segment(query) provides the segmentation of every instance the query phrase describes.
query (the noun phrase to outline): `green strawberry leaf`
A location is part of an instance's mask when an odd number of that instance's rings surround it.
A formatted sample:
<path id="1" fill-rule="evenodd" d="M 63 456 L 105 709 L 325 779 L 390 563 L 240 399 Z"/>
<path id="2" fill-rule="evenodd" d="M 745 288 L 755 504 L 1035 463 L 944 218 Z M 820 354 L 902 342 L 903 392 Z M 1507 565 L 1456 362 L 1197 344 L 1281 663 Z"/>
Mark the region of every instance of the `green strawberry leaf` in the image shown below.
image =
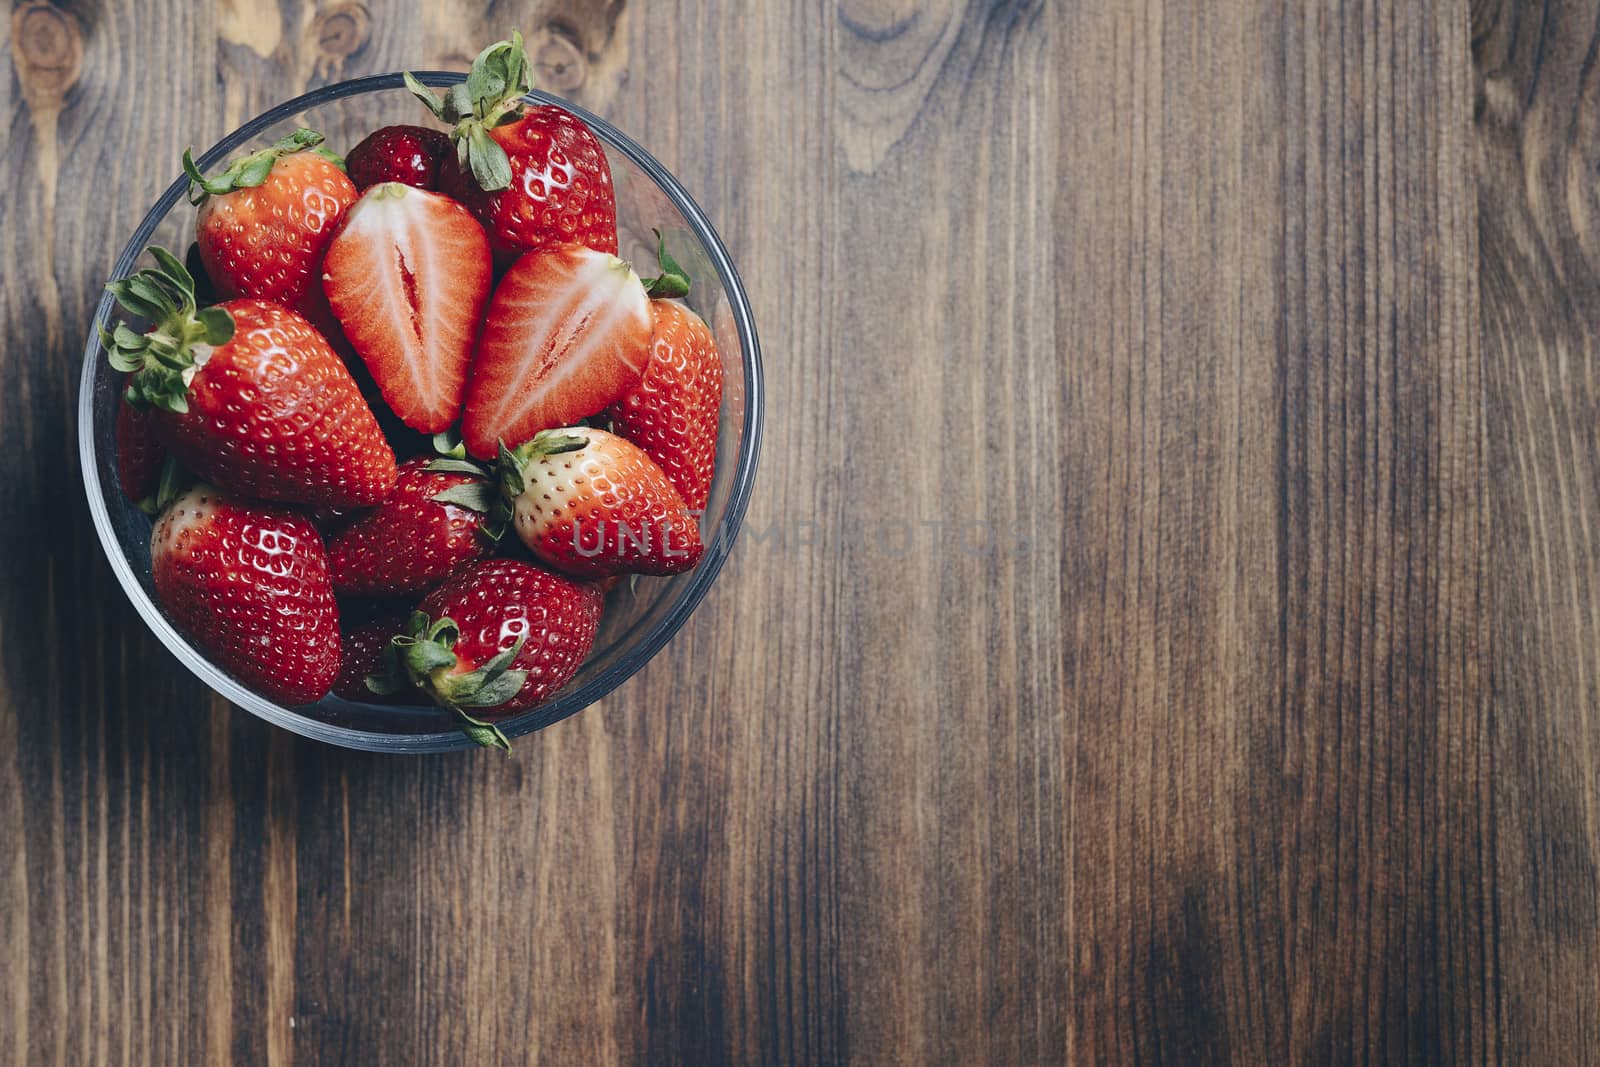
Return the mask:
<path id="1" fill-rule="evenodd" d="M 508 754 L 512 751 L 509 739 L 494 725 L 471 717 L 457 709 L 460 729 L 469 738 L 482 747 L 500 749 Z"/>
<path id="2" fill-rule="evenodd" d="M 367 675 L 364 679 L 365 687 L 371 692 L 380 696 L 389 696 L 406 691 L 413 687 L 409 681 L 398 680 L 388 672 Z"/>
<path id="3" fill-rule="evenodd" d="M 662 274 L 655 278 L 643 280 L 647 294 L 652 298 L 685 298 L 691 290 L 691 280 L 687 273 L 666 250 L 665 240 L 660 230 L 656 228 L 654 232 L 658 240 L 658 261 Z"/>
<path id="4" fill-rule="evenodd" d="M 195 281 L 185 264 L 166 248 L 152 245 L 148 250 L 160 266 L 161 270 L 173 280 L 182 292 L 191 293 L 195 290 Z"/>
<path id="5" fill-rule="evenodd" d="M 453 504 L 480 513 L 486 513 L 491 509 L 498 498 L 498 494 L 488 482 L 479 481 L 454 486 L 431 496 L 433 501 L 445 504 Z M 427 469 L 434 470 L 434 464 L 429 464 Z"/>
<path id="6" fill-rule="evenodd" d="M 224 195 L 237 189 L 255 187 L 265 182 L 270 174 L 274 163 L 278 158 L 318 146 L 324 141 L 322 133 L 302 127 L 267 147 L 230 161 L 221 175 L 215 178 L 207 178 L 194 162 L 191 149 L 186 149 L 182 159 L 184 173 L 190 178 L 191 185 L 189 195 L 190 202 L 197 205 L 212 195 Z"/>
<path id="7" fill-rule="evenodd" d="M 231 340 L 235 331 L 235 324 L 231 314 L 220 306 L 211 306 L 197 311 L 196 316 L 204 329 L 204 339 L 207 344 L 218 346 L 226 343 Z"/>
<path id="8" fill-rule="evenodd" d="M 193 479 L 172 456 L 166 456 L 163 461 L 157 487 L 152 501 L 156 513 L 163 511 L 185 491 Z"/>
<path id="9" fill-rule="evenodd" d="M 504 150 L 488 133 L 481 124 L 474 124 L 467 131 L 468 155 L 468 164 L 478 185 L 486 191 L 494 191 L 510 187 L 512 177 L 509 159 Z"/>
<path id="10" fill-rule="evenodd" d="M 263 184 L 269 176 L 275 161 L 273 157 L 254 157 L 240 169 L 235 180 L 235 187 L 257 187 Z"/>
<path id="11" fill-rule="evenodd" d="M 444 101 L 433 90 L 422 83 L 409 71 L 404 71 L 403 76 L 404 84 L 408 90 L 423 103 L 436 118 L 445 121 L 444 108 Z"/>
<path id="12" fill-rule="evenodd" d="M 447 430 L 433 435 L 432 442 L 434 449 L 440 456 L 450 458 L 462 460 L 466 459 L 466 452 L 459 433 L 453 430 Z"/>
<path id="13" fill-rule="evenodd" d="M 476 692 L 459 703 L 460 707 L 494 707 L 507 702 L 515 697 L 524 685 L 527 673 L 523 671 L 506 671 L 491 681 L 485 683 Z"/>
<path id="14" fill-rule="evenodd" d="M 442 473 L 456 473 L 467 474 L 481 477 L 485 475 L 483 467 L 472 461 L 462 459 L 446 457 L 430 461 L 425 467 L 426 471 Z"/>

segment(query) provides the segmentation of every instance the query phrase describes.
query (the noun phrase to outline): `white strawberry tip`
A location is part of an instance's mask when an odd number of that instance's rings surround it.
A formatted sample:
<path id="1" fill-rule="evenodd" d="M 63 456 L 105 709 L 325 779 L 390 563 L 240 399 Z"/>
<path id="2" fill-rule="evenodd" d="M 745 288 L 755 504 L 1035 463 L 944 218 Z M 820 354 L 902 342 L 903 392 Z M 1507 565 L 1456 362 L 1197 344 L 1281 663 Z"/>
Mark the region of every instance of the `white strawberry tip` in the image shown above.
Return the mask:
<path id="1" fill-rule="evenodd" d="M 533 463 L 544 457 L 580 451 L 589 445 L 589 427 L 575 426 L 541 431 L 528 441 L 514 449 L 508 448 L 502 439 L 498 445 L 499 452 L 495 468 L 499 486 L 499 498 L 481 526 L 486 536 L 497 543 L 512 523 L 517 500 L 526 489 L 526 472 Z"/>
<path id="2" fill-rule="evenodd" d="M 162 512 L 152 531 L 152 556 L 158 558 L 174 550 L 187 532 L 203 527 L 214 515 L 224 496 L 215 487 L 205 483 L 197 483 L 171 501 Z"/>

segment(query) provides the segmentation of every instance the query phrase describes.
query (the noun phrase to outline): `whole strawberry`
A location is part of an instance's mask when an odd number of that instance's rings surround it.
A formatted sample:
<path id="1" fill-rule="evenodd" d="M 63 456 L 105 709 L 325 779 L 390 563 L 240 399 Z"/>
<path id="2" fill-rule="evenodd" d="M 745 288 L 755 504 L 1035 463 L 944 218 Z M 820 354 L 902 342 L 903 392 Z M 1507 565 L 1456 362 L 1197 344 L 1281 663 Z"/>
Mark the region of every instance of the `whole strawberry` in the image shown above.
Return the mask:
<path id="1" fill-rule="evenodd" d="M 617 248 L 616 204 L 611 172 L 598 137 L 575 115 L 555 105 L 528 106 L 522 99 L 530 86 L 529 66 L 520 33 L 488 47 L 475 59 L 468 80 L 440 97 L 407 73 L 407 86 L 437 118 L 454 127 L 455 154 L 441 161 L 438 188 L 464 203 L 483 223 L 502 266 L 524 252 L 578 244 L 615 255 Z"/>
<path id="2" fill-rule="evenodd" d="M 243 299 L 196 310 L 191 275 L 168 251 L 151 248 L 159 266 L 109 286 L 121 306 L 152 325 L 143 336 L 122 323 L 101 334 L 114 367 L 132 373 L 126 397 L 138 408 L 149 408 L 157 438 L 181 465 L 228 491 L 251 497 L 331 507 L 370 505 L 381 501 L 395 485 L 395 457 L 346 368 L 308 321 L 283 306 L 263 300 Z"/>
<path id="3" fill-rule="evenodd" d="M 509 741 L 491 722 L 540 703 L 571 680 L 592 647 L 604 600 L 596 586 L 563 578 L 534 565 L 514 559 L 488 559 L 468 564 L 425 598 L 390 647 L 385 671 L 369 680 L 369 687 L 383 695 L 418 687 L 437 704 L 456 713 L 464 732 L 479 744 L 509 749 Z"/>
<path id="4" fill-rule="evenodd" d="M 383 127 L 370 134 L 346 155 L 346 166 L 349 178 L 360 192 L 383 182 L 397 182 L 424 190 L 436 190 L 440 161 L 453 153 L 449 136 L 440 131 L 421 126 L 400 124 Z"/>
<path id="5" fill-rule="evenodd" d="M 613 430 L 639 446 L 671 479 L 690 511 L 698 514 L 706 509 L 714 468 L 724 371 L 712 332 L 698 315 L 676 300 L 652 299 L 653 330 L 650 355 L 641 383 L 609 409 Z M 662 250 L 664 277 L 678 268 Z"/>
<path id="6" fill-rule="evenodd" d="M 367 677 L 386 671 L 386 656 L 393 637 L 403 631 L 410 613 L 391 611 L 348 629 L 342 637 L 342 664 L 338 675 L 332 686 L 332 693 L 344 699 L 359 703 L 404 704 L 428 704 L 427 698 L 417 689 L 410 686 L 382 694 L 374 692 L 367 684 Z"/>
<path id="7" fill-rule="evenodd" d="M 164 509 L 152 534 L 152 572 L 158 598 L 172 621 L 226 671 L 269 698 L 291 706 L 321 699 L 335 679 L 341 662 L 338 616 L 322 541 L 309 521 L 291 510 L 241 502 L 201 483 L 188 490 Z"/>
<path id="8" fill-rule="evenodd" d="M 119 400 L 115 428 L 119 482 L 126 497 L 142 507 L 156 492 L 165 452 L 157 438 L 149 409 L 137 407 L 127 398 L 126 390 Z"/>
<path id="9" fill-rule="evenodd" d="M 667 475 L 636 445 L 605 430 L 576 426 L 542 432 L 516 450 L 502 448 L 499 466 L 502 500 L 489 524 L 493 533 L 500 533 L 508 520 L 526 546 L 541 560 L 565 573 L 589 579 L 624 573 L 670 575 L 693 568 L 704 550 L 697 525 Z"/>
<path id="10" fill-rule="evenodd" d="M 462 564 L 482 556 L 487 548 L 479 528 L 482 511 L 488 506 L 491 489 L 469 464 L 418 457 L 401 465 L 393 492 L 380 506 L 360 516 L 329 539 L 328 549 L 334 589 L 340 595 L 387 597 L 420 593 L 440 583 Z M 429 469 L 439 464 L 444 470 Z"/>
<path id="11" fill-rule="evenodd" d="M 326 333 L 334 331 L 321 284 L 321 258 L 348 208 L 357 198 L 357 190 L 335 161 L 315 150 L 323 136 L 302 128 L 272 146 L 235 160 L 216 178 L 206 178 L 186 151 L 182 162 L 191 182 L 191 202 L 199 205 L 196 234 L 200 257 L 221 298 L 254 297 L 278 302 L 301 313 Z"/>

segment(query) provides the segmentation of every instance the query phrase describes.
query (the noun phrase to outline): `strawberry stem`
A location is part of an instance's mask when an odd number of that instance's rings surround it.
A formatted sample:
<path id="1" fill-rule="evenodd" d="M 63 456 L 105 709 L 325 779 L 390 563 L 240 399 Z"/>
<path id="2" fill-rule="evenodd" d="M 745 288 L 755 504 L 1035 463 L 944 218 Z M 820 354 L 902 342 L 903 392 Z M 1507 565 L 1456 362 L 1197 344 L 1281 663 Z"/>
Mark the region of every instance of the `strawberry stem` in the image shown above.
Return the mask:
<path id="1" fill-rule="evenodd" d="M 100 337 L 113 367 L 131 374 L 126 396 L 129 403 L 142 410 L 154 406 L 177 413 L 186 413 L 188 388 L 202 356 L 233 338 L 234 326 L 232 316 L 220 306 L 197 309 L 194 279 L 182 262 L 165 249 L 154 245 L 148 250 L 159 266 L 142 270 L 127 278 L 110 283 L 107 288 L 124 310 L 152 325 L 144 335 L 120 321 L 110 330 L 100 327 Z"/>
<path id="2" fill-rule="evenodd" d="M 512 178 L 509 157 L 487 131 L 521 118 L 523 96 L 531 87 L 531 69 L 520 32 L 513 31 L 510 39 L 490 44 L 475 58 L 466 81 L 450 87 L 442 96 L 424 85 L 409 72 L 402 73 L 406 86 L 438 120 L 453 126 L 451 135 L 461 165 L 470 171 L 481 188 L 490 192 L 508 188 Z"/>
<path id="3" fill-rule="evenodd" d="M 314 149 L 343 169 L 343 160 L 325 149 L 318 148 L 324 139 L 322 133 L 306 128 L 298 128 L 294 132 L 268 147 L 235 159 L 229 163 L 222 174 L 214 178 L 207 178 L 192 159 L 192 149 L 186 149 L 182 158 L 182 168 L 191 181 L 189 196 L 191 204 L 200 205 L 209 196 L 225 195 L 238 189 L 256 187 L 266 182 L 277 159 L 308 149 Z"/>
<path id="4" fill-rule="evenodd" d="M 509 669 L 525 642 L 525 635 L 477 669 L 466 672 L 458 672 L 459 660 L 453 649 L 460 637 L 459 626 L 447 616 L 432 621 L 425 612 L 417 611 L 411 614 L 403 631 L 392 638 L 384 654 L 384 670 L 365 679 L 368 689 L 385 696 L 413 686 L 428 695 L 437 705 L 454 714 L 463 733 L 483 747 L 496 747 L 510 753 L 510 742 L 495 724 L 472 716 L 465 708 L 493 708 L 514 698 L 526 682 L 526 671 Z"/>

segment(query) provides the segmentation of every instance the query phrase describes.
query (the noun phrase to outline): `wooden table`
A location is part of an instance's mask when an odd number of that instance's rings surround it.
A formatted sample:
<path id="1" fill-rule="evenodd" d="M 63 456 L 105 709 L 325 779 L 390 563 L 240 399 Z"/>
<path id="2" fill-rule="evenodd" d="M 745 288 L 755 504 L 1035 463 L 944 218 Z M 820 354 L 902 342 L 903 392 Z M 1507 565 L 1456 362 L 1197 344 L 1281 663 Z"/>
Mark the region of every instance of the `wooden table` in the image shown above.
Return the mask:
<path id="1" fill-rule="evenodd" d="M 623 4 L 355 2 L 31 3 L 9 20 L 0 240 L 5 379 L 0 411 L 0 1061 L 21 1063 L 1011 1063 L 1600 1063 L 1600 0 L 1291 3 L 888 0 Z M 726 235 L 749 286 L 766 350 L 769 427 L 747 532 L 715 590 L 664 656 L 600 705 L 499 755 L 377 759 L 299 741 L 219 702 L 146 634 L 103 562 L 79 488 L 73 410 L 86 321 L 117 249 L 191 143 L 204 146 L 269 104 L 327 81 L 406 66 L 454 67 L 514 24 L 537 44 L 542 82 L 630 129 L 682 178 Z"/>

